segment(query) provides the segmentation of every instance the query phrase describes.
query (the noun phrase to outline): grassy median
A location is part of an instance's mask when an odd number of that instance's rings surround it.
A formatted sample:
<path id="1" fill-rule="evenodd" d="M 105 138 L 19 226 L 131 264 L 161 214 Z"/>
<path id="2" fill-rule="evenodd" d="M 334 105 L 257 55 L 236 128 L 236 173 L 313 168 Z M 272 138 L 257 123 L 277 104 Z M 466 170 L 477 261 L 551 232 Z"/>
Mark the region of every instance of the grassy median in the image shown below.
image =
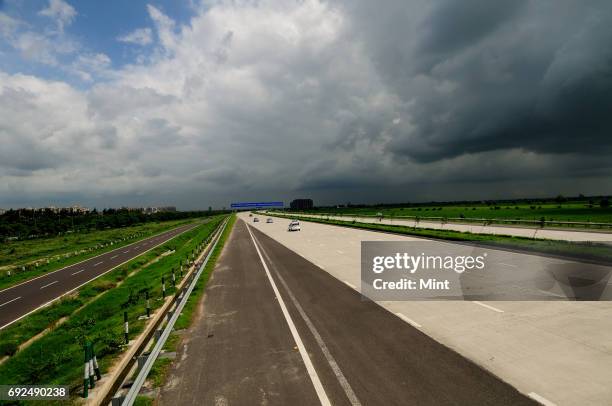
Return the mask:
<path id="1" fill-rule="evenodd" d="M 489 234 L 479 234 L 449 230 L 441 230 L 398 225 L 363 223 L 356 221 L 347 221 L 332 219 L 308 217 L 304 217 L 297 215 L 283 215 L 273 214 L 279 217 L 295 219 L 312 222 L 377 231 L 435 239 L 470 243 L 493 248 L 506 249 L 555 256 L 571 260 L 588 261 L 612 266 L 612 245 L 584 242 L 575 242 L 532 238 Z"/>
<path id="2" fill-rule="evenodd" d="M 68 385 L 75 390 L 80 387 L 82 379 L 83 345 L 85 340 L 93 341 L 102 371 L 106 370 L 123 350 L 123 312 L 127 311 L 130 324 L 130 335 L 135 338 L 145 325 L 145 321 L 137 319 L 145 313 L 144 291 L 149 292 L 153 309 L 162 305 L 161 295 L 161 277 L 165 277 L 168 296 L 174 292 L 171 281 L 171 269 L 178 269 L 180 261 L 184 262 L 193 253 L 197 246 L 207 239 L 223 219 L 220 215 L 163 245 L 162 251 L 174 251 L 169 255 L 161 256 L 157 262 L 151 264 L 144 270 L 125 279 L 121 285 L 109 289 L 70 315 L 67 321 L 34 342 L 29 346 L 16 354 L 0 366 L 0 382 L 7 384 L 55 384 Z"/>
<path id="3" fill-rule="evenodd" d="M 521 202 L 499 202 L 452 204 L 444 203 L 415 204 L 403 207 L 385 207 L 381 206 L 328 208 L 320 208 L 308 211 L 312 214 L 347 215 L 351 216 L 370 215 L 374 216 L 381 212 L 386 217 L 393 217 L 404 216 L 425 218 L 427 217 L 497 219 L 518 219 L 538 221 L 542 218 L 553 221 L 595 222 L 612 223 L 612 207 L 600 204 L 604 198 L 596 199 L 580 201 L 551 201 L 547 202 L 535 201 L 529 203 Z"/>

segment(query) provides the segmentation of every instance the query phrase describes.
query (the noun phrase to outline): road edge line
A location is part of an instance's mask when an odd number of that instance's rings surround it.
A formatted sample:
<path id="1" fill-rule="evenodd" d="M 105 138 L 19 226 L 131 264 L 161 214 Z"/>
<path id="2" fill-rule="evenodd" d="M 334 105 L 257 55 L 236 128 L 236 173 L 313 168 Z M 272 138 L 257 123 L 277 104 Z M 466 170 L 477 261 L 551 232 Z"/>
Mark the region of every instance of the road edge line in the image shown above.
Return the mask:
<path id="1" fill-rule="evenodd" d="M 308 373 L 321 404 L 325 406 L 331 406 L 331 403 L 328 397 L 317 373 L 307 352 L 295 325 L 289 313 L 282 297 L 277 287 L 265 262 L 248 224 L 244 222 L 246 226 L 260 260 L 270 283 L 277 298 L 279 305 L 295 341 Z"/>

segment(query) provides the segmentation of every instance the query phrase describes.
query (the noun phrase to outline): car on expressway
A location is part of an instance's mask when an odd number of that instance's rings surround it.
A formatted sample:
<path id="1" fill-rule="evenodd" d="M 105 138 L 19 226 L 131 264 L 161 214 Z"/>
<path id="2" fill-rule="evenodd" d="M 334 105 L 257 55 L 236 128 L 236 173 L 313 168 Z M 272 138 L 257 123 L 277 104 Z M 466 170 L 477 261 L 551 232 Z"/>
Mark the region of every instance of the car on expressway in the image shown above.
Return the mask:
<path id="1" fill-rule="evenodd" d="M 253 220 L 253 222 L 259 222 L 259 218 L 255 217 Z"/>
<path id="2" fill-rule="evenodd" d="M 295 220 L 293 221 L 291 221 L 288 227 L 288 231 L 300 231 L 301 229 L 299 221 Z"/>
<path id="3" fill-rule="evenodd" d="M 267 218 L 266 223 L 273 223 L 273 219 L 271 218 Z"/>

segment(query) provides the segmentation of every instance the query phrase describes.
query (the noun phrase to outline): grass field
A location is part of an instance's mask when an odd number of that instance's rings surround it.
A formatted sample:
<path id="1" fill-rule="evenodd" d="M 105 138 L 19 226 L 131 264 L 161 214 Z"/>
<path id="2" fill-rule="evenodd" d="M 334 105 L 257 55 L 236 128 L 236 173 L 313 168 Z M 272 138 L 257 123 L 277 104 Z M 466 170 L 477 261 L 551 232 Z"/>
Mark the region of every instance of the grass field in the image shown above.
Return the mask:
<path id="1" fill-rule="evenodd" d="M 0 246 L 0 289 L 4 289 L 13 285 L 51 271 L 59 269 L 103 253 L 140 240 L 176 227 L 192 220 L 181 220 L 156 223 L 149 223 L 138 226 L 76 234 L 70 234 L 60 237 L 20 241 L 11 241 L 4 243 Z"/>
<path id="2" fill-rule="evenodd" d="M 103 294 L 86 304 L 79 310 L 70 314 L 67 321 L 35 341 L 29 346 L 16 354 L 0 366 L 0 382 L 19 384 L 56 384 L 69 385 L 75 390 L 81 385 L 82 377 L 83 341 L 88 340 L 93 341 L 102 371 L 106 370 L 113 361 L 125 348 L 122 344 L 123 311 L 127 311 L 130 323 L 130 334 L 133 338 L 144 328 L 145 322 L 137 319 L 145 313 L 144 291 L 149 291 L 153 309 L 162 305 L 164 301 L 155 299 L 161 298 L 161 276 L 166 278 L 167 294 L 173 294 L 173 289 L 170 280 L 171 269 L 178 268 L 180 261 L 184 261 L 214 230 L 224 217 L 220 216 L 177 237 L 159 248 L 159 252 L 172 251 L 172 254 L 159 257 L 159 261 L 151 264 L 145 270 L 128 277 L 118 286 L 109 286 Z"/>
<path id="3" fill-rule="evenodd" d="M 548 221 L 593 222 L 612 223 L 612 207 L 602 208 L 595 201 L 592 205 L 588 201 L 576 202 L 572 201 L 571 203 L 553 203 L 513 204 L 502 203 L 488 205 L 484 204 L 474 205 L 425 205 L 417 207 L 374 207 L 358 208 L 354 207 L 346 208 L 322 208 L 309 211 L 309 213 L 325 213 L 357 215 L 375 215 L 382 212 L 384 216 L 390 217 L 405 216 L 456 218 L 501 219 L 515 219 L 539 221 L 543 218 Z"/>

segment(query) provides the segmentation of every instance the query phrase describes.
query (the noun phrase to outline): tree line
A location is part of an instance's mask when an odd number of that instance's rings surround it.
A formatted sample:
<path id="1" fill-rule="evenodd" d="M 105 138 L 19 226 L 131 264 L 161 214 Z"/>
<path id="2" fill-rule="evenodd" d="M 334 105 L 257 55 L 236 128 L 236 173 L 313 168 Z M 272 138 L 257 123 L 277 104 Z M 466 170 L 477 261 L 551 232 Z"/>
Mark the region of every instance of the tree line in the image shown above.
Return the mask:
<path id="1" fill-rule="evenodd" d="M 75 213 L 68 209 L 56 211 L 45 209 L 40 210 L 26 209 L 9 210 L 0 216 L 0 240 L 37 238 L 61 235 L 65 233 L 80 232 L 117 228 L 142 224 L 149 222 L 154 222 L 186 219 L 210 216 L 228 212 L 221 210 L 214 210 L 210 209 L 206 211 L 171 211 L 148 214 L 137 211 L 125 209 L 105 209 L 99 213 L 96 209 L 87 213 Z"/>

